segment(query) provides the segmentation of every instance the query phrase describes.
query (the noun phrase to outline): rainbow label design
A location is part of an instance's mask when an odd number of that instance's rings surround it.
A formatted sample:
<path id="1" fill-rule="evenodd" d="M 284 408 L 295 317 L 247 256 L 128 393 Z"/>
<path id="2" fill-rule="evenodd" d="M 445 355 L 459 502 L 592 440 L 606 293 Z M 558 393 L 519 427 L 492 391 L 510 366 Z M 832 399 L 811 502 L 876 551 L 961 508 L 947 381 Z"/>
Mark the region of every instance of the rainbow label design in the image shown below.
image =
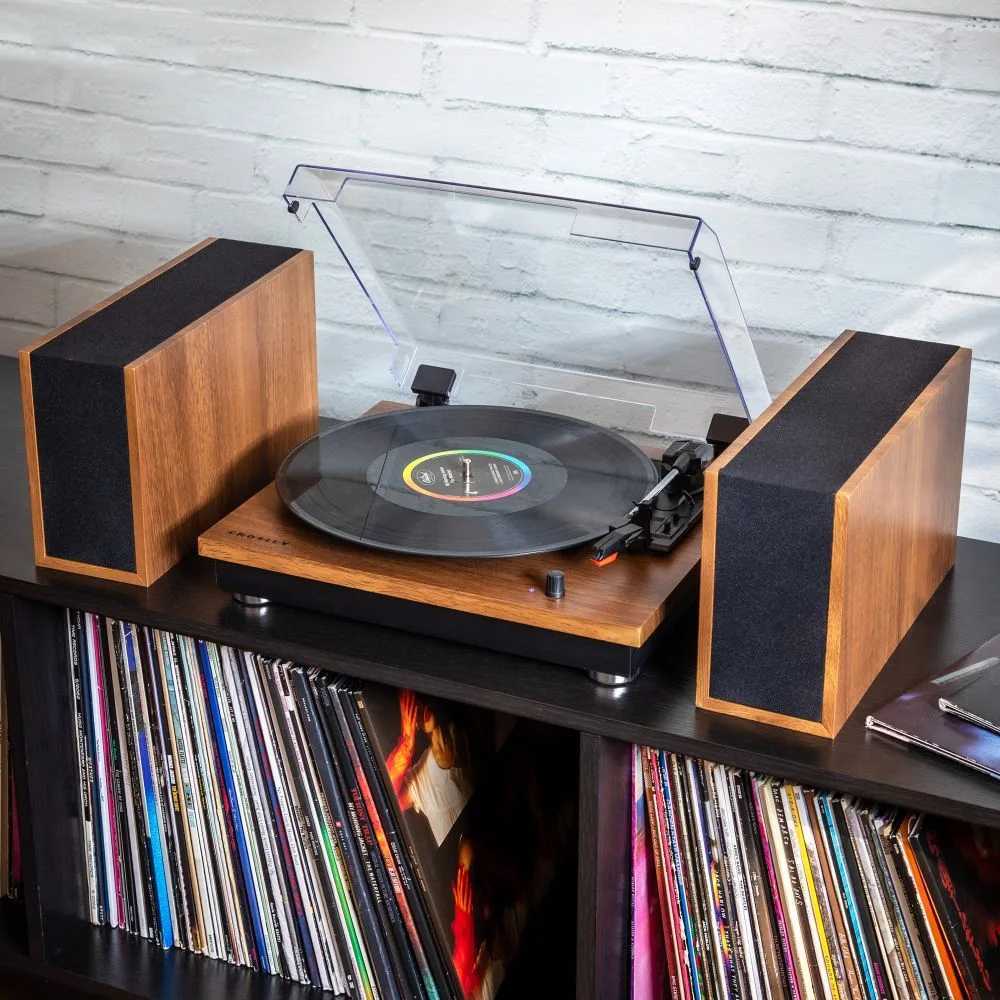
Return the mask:
<path id="1" fill-rule="evenodd" d="M 532 473 L 528 464 L 513 456 L 499 451 L 472 449 L 457 449 L 432 453 L 414 459 L 403 469 L 402 478 L 407 487 L 416 493 L 436 499 L 459 502 L 481 502 L 498 500 L 521 492 L 531 481 Z"/>

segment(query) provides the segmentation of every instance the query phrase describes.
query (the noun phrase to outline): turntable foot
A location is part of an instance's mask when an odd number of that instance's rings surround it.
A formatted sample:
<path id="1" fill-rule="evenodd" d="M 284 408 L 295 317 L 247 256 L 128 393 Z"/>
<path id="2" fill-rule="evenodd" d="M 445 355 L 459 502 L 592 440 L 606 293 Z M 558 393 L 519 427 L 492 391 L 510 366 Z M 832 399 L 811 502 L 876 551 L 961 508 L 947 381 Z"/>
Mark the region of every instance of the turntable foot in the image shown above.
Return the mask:
<path id="1" fill-rule="evenodd" d="M 269 598 L 239 593 L 232 593 L 233 600 L 242 605 L 249 608 L 263 608 L 270 605 L 271 601 Z"/>
<path id="2" fill-rule="evenodd" d="M 610 687 L 621 686 L 630 683 L 633 678 L 622 675 L 615 674 L 598 671 L 588 671 L 588 675 L 591 680 L 597 684 Z"/>

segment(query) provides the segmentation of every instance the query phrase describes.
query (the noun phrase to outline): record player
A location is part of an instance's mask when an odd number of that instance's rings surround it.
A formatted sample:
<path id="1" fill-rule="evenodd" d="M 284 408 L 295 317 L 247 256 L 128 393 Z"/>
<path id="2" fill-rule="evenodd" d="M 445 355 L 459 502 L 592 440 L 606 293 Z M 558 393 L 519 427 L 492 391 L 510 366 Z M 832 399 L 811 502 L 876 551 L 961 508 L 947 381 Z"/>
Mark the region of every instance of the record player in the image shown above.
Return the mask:
<path id="1" fill-rule="evenodd" d="M 218 582 L 247 605 L 291 604 L 577 667 L 604 684 L 631 680 L 669 632 L 673 614 L 693 601 L 700 550 L 701 483 L 704 467 L 718 449 L 771 401 L 718 238 L 698 217 L 408 177 L 299 165 L 283 195 L 290 212 L 324 226 L 344 261 L 343 272 L 319 277 L 344 293 L 336 327 L 320 331 L 318 382 L 329 417 L 323 430 L 290 453 L 274 482 L 200 537 L 199 553 L 215 560 Z M 360 288 L 364 311 L 352 306 L 348 280 Z"/>

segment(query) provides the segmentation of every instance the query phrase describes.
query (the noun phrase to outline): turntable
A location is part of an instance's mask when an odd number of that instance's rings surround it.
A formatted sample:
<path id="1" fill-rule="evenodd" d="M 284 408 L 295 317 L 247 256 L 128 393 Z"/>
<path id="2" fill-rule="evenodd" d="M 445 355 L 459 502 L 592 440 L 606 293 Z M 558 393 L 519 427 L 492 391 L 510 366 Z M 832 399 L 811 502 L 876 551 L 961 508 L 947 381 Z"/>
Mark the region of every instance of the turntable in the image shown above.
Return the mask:
<path id="1" fill-rule="evenodd" d="M 326 428 L 291 452 L 272 484 L 201 536 L 198 552 L 215 560 L 219 584 L 253 607 L 282 602 L 573 666 L 608 684 L 631 680 L 668 634 L 674 615 L 693 601 L 700 550 L 701 483 L 704 466 L 719 447 L 771 401 L 718 239 L 700 218 L 517 192 L 322 167 L 297 166 L 284 195 L 288 208 L 302 220 L 314 213 L 343 257 L 343 271 L 319 277 L 342 294 L 338 326 L 320 330 L 320 387 L 329 412 Z M 348 279 L 359 287 L 369 313 L 353 307 Z"/>

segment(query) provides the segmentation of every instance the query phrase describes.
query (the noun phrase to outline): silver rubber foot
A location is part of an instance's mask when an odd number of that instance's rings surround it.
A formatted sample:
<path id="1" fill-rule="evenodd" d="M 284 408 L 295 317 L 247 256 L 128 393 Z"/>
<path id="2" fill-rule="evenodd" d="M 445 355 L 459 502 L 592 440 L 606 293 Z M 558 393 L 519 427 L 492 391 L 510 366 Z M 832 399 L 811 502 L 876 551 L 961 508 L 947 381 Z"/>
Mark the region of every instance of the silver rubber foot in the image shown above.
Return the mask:
<path id="1" fill-rule="evenodd" d="M 269 598 L 252 595 L 237 593 L 232 594 L 233 600 L 248 608 L 262 608 L 272 604 Z"/>
<path id="2" fill-rule="evenodd" d="M 614 687 L 625 685 L 630 683 L 632 679 L 626 676 L 596 671 L 588 671 L 589 678 L 595 683 L 603 686 Z"/>

